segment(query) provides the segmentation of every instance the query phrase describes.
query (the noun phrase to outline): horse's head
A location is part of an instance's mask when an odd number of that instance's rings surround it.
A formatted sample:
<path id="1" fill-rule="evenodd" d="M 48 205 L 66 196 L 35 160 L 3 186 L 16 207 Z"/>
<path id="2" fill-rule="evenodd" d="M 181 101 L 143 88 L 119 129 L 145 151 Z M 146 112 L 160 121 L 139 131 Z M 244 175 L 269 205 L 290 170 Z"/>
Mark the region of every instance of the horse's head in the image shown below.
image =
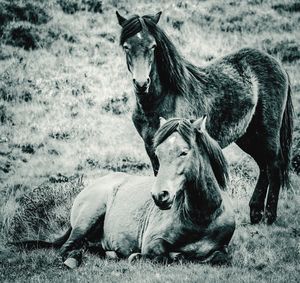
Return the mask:
<path id="1" fill-rule="evenodd" d="M 157 24 L 160 18 L 161 12 L 160 12 L 153 16 L 149 15 L 141 17 L 137 16 L 134 16 L 129 19 L 124 18 L 116 11 L 118 21 L 122 28 L 120 43 L 121 44 L 126 55 L 127 65 L 130 72 L 131 72 L 135 91 L 140 94 L 147 93 L 151 82 L 150 75 L 154 58 L 154 54 L 157 44 L 153 35 L 149 32 L 148 28 Z"/>
<path id="2" fill-rule="evenodd" d="M 203 117 L 192 123 L 189 120 L 176 118 L 166 121 L 161 117 L 161 126 L 155 136 L 155 152 L 159 160 L 160 166 L 156 180 L 151 192 L 153 198 L 157 206 L 161 209 L 170 209 L 174 201 L 175 197 L 181 193 L 190 177 L 199 174 L 198 170 L 200 162 L 199 150 L 196 144 L 196 131 L 205 131 L 205 124 L 206 118 Z"/>

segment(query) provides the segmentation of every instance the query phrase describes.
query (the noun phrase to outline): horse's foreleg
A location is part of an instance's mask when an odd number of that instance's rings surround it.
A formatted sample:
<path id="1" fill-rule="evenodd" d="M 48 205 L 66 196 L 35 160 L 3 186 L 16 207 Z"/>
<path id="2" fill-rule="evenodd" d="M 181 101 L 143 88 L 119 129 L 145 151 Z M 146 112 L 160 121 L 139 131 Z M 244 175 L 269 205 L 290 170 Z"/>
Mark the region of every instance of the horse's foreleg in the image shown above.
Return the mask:
<path id="1" fill-rule="evenodd" d="M 143 244 L 141 253 L 134 253 L 130 255 L 128 259 L 130 263 L 132 263 L 138 260 L 143 259 L 145 260 L 148 259 L 154 262 L 161 263 L 166 263 L 170 261 L 169 253 L 168 252 L 168 248 L 167 248 L 169 244 L 164 240 L 160 238 L 149 243 L 145 244 Z"/>
<path id="2" fill-rule="evenodd" d="M 179 260 L 186 259 L 190 261 L 194 261 L 198 263 L 208 263 L 213 265 L 217 265 L 224 264 L 229 262 L 229 258 L 227 249 L 227 245 L 222 246 L 214 240 L 213 240 L 208 237 L 198 242 L 183 247 L 180 253 L 175 253 L 175 259 Z"/>

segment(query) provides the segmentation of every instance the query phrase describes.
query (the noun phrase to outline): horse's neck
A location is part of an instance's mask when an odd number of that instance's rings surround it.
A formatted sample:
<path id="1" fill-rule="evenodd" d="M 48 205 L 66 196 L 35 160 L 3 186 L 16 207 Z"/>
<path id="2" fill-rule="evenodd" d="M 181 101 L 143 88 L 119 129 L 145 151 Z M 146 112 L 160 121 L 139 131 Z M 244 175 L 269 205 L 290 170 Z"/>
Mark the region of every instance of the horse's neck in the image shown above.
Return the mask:
<path id="1" fill-rule="evenodd" d="M 213 216 L 215 211 L 220 208 L 222 201 L 220 190 L 219 186 L 216 179 L 213 174 L 212 168 L 209 166 L 204 166 L 205 169 L 198 178 L 199 179 L 192 180 L 186 185 L 188 186 L 185 190 L 184 213 L 187 213 L 191 218 L 194 221 L 201 223 L 209 222 Z"/>
<path id="2" fill-rule="evenodd" d="M 156 118 L 163 116 L 164 118 L 173 117 L 172 112 L 174 112 L 175 95 L 171 94 L 168 89 L 164 88 L 158 73 L 156 64 L 154 64 L 152 68 L 150 76 L 151 82 L 148 93 L 141 95 L 136 94 L 138 106 L 145 116 L 151 119 L 155 116 L 157 116 Z"/>
<path id="3" fill-rule="evenodd" d="M 182 89 L 176 89 L 175 85 L 170 85 L 170 78 L 166 77 L 171 75 L 171 72 L 164 74 L 158 70 L 163 63 L 155 61 L 152 66 L 152 69 L 150 75 L 151 82 L 148 94 L 141 96 L 137 95 L 139 106 L 146 116 L 152 117 L 154 112 L 158 116 L 163 116 L 164 118 L 168 118 L 176 116 L 185 117 L 190 118 L 188 117 L 196 118 L 206 113 L 208 106 L 208 100 L 202 95 L 203 84 L 192 75 L 182 58 L 179 68 L 181 76 L 180 77 Z"/>

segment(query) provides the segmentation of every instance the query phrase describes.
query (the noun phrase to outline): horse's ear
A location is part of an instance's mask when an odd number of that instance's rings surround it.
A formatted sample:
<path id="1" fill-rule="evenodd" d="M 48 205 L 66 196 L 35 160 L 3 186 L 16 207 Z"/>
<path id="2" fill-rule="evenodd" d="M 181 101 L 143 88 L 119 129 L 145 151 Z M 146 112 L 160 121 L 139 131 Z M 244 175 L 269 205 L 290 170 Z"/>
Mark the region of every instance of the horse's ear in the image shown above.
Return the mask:
<path id="1" fill-rule="evenodd" d="M 159 118 L 160 122 L 160 127 L 161 127 L 168 121 L 162 117 Z"/>
<path id="2" fill-rule="evenodd" d="M 207 115 L 206 115 L 202 116 L 202 117 L 198 119 L 194 122 L 193 123 L 194 128 L 201 133 L 205 132 L 206 130 L 206 125 Z"/>
<path id="3" fill-rule="evenodd" d="M 162 13 L 162 11 L 161 11 L 156 14 L 157 15 L 152 16 L 152 19 L 155 23 L 156 25 L 159 21 L 160 17 Z"/>
<path id="4" fill-rule="evenodd" d="M 124 23 L 127 19 L 120 15 L 118 11 L 116 11 L 116 13 L 119 25 L 123 27 Z"/>

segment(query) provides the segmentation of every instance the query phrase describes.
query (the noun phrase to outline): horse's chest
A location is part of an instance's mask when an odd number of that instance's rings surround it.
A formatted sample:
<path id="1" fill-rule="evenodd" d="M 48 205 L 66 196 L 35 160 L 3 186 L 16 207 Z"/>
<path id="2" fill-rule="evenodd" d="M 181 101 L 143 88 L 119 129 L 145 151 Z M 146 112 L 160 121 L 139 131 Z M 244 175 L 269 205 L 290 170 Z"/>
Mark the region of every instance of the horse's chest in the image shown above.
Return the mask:
<path id="1" fill-rule="evenodd" d="M 146 246 L 150 244 L 150 242 L 154 241 L 159 238 L 162 239 L 171 245 L 180 246 L 184 243 L 184 245 L 188 242 L 194 241 L 200 237 L 199 232 L 195 233 L 195 229 L 189 229 L 181 219 L 180 219 L 178 211 L 170 210 L 159 210 L 159 208 L 155 207 L 152 214 L 150 215 L 148 223 L 147 228 L 143 236 L 143 246 Z"/>

